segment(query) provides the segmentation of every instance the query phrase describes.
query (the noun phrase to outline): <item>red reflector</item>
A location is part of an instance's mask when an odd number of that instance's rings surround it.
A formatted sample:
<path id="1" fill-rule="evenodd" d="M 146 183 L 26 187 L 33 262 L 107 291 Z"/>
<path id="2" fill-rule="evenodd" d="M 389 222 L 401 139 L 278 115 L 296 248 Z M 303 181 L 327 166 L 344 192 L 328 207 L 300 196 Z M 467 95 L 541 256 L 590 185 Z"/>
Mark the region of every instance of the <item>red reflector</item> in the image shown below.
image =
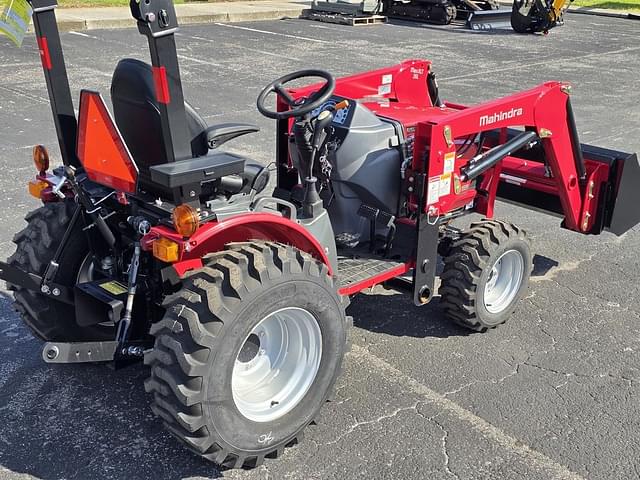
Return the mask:
<path id="1" fill-rule="evenodd" d="M 166 74 L 166 70 L 164 66 L 158 67 L 153 67 L 153 75 L 155 86 L 157 102 L 161 103 L 166 104 L 170 103 L 170 96 L 168 82 Z"/>
<path id="2" fill-rule="evenodd" d="M 101 95 L 97 92 L 82 90 L 80 98 L 80 111 L 78 123 L 77 155 L 83 166 L 90 180 L 120 191 L 135 194 L 138 170 L 107 108 Z"/>
<path id="3" fill-rule="evenodd" d="M 52 69 L 52 64 L 48 44 L 47 37 L 38 37 L 37 40 L 38 45 L 42 64 L 45 69 L 50 70 Z"/>

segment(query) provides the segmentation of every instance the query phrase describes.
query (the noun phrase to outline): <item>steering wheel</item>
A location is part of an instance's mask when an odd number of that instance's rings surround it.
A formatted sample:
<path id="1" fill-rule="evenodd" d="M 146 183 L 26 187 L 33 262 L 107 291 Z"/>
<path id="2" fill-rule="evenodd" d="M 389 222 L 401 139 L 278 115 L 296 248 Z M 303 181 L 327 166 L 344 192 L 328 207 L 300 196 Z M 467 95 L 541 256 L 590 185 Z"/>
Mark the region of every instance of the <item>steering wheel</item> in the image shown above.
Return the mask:
<path id="1" fill-rule="evenodd" d="M 335 88 L 335 80 L 331 74 L 323 70 L 313 69 L 308 69 L 291 73 L 281 77 L 266 86 L 259 95 L 257 99 L 257 107 L 260 113 L 269 118 L 280 120 L 288 119 L 294 117 L 299 117 L 309 113 L 319 107 L 329 99 L 333 93 Z M 325 80 L 324 85 L 317 91 L 304 100 L 296 100 L 287 92 L 284 86 L 289 82 L 308 77 L 319 77 Z M 290 110 L 279 112 L 271 110 L 265 106 L 265 101 L 271 93 L 275 93 L 285 101 L 290 108 Z"/>

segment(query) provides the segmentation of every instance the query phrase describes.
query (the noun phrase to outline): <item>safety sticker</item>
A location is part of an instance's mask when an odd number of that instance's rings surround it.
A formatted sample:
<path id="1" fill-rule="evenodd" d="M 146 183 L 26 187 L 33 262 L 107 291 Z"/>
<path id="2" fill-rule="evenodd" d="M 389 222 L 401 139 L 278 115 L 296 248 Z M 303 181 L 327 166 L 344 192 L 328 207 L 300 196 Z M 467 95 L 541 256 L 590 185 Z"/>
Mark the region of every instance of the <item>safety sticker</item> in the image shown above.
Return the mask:
<path id="1" fill-rule="evenodd" d="M 451 178 L 452 176 L 450 172 L 446 174 L 440 176 L 439 195 L 440 197 L 445 196 L 450 194 L 451 190 Z"/>
<path id="2" fill-rule="evenodd" d="M 0 15 L 0 33 L 5 35 L 19 47 L 21 46 L 26 32 L 29 25 L 32 13 L 32 9 L 27 0 L 0 0 L 0 7 L 4 6 Z"/>
<path id="3" fill-rule="evenodd" d="M 452 173 L 454 171 L 456 154 L 455 152 L 450 152 L 444 155 L 444 174 Z"/>
<path id="4" fill-rule="evenodd" d="M 427 206 L 432 204 L 437 203 L 440 197 L 440 176 L 436 176 L 434 177 L 430 177 L 428 181 L 427 198 Z"/>
<path id="5" fill-rule="evenodd" d="M 385 84 L 387 85 L 380 85 L 378 88 L 378 95 L 382 95 L 389 94 L 391 91 L 391 85 L 389 84 Z"/>
<path id="6" fill-rule="evenodd" d="M 100 285 L 101 288 L 105 290 L 114 295 L 121 295 L 128 292 L 127 287 L 119 282 L 115 281 L 110 281 Z"/>
<path id="7" fill-rule="evenodd" d="M 382 76 L 382 82 L 380 82 L 384 85 L 391 84 L 393 80 L 393 75 L 391 74 L 386 74 Z"/>

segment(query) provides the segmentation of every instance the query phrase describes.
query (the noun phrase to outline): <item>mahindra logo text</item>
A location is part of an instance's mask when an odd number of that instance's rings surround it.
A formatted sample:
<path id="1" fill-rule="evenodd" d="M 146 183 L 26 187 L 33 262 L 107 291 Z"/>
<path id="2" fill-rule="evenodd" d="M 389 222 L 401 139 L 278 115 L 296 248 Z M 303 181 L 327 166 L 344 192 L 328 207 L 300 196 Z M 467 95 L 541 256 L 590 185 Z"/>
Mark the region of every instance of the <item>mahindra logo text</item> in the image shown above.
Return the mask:
<path id="1" fill-rule="evenodd" d="M 480 126 L 484 126 L 508 119 L 510 119 L 521 116 L 523 113 L 523 108 L 513 108 L 508 111 L 504 111 L 496 112 L 490 115 L 484 115 L 480 117 Z"/>

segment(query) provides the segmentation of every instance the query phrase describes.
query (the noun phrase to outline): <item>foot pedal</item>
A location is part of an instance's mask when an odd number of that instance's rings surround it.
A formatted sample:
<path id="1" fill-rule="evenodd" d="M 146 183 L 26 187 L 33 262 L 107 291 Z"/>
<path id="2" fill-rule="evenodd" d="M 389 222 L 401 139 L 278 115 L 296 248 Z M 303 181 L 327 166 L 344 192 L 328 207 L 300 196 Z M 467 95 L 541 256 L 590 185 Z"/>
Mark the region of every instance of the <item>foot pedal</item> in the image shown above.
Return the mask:
<path id="1" fill-rule="evenodd" d="M 342 248 L 355 248 L 359 243 L 360 238 L 362 234 L 356 233 L 343 232 L 339 234 L 335 237 L 336 246 Z"/>
<path id="2" fill-rule="evenodd" d="M 43 360 L 47 363 L 82 363 L 105 362 L 114 360 L 115 353 L 117 348 L 118 342 L 114 341 L 105 341 L 101 342 L 72 342 L 68 343 L 56 342 L 49 342 L 45 344 L 42 354 Z"/>
<path id="3" fill-rule="evenodd" d="M 370 246 L 369 250 L 373 252 L 375 251 L 376 237 L 376 225 L 379 223 L 390 229 L 389 230 L 384 249 L 385 255 L 387 255 L 391 247 L 391 242 L 395 233 L 395 216 L 376 208 L 370 206 L 362 203 L 357 212 L 358 215 L 369 220 L 370 224 Z"/>
<path id="4" fill-rule="evenodd" d="M 371 221 L 375 221 L 387 227 L 391 226 L 395 220 L 394 216 L 386 212 L 363 203 L 359 208 L 357 212 L 358 215 Z"/>

